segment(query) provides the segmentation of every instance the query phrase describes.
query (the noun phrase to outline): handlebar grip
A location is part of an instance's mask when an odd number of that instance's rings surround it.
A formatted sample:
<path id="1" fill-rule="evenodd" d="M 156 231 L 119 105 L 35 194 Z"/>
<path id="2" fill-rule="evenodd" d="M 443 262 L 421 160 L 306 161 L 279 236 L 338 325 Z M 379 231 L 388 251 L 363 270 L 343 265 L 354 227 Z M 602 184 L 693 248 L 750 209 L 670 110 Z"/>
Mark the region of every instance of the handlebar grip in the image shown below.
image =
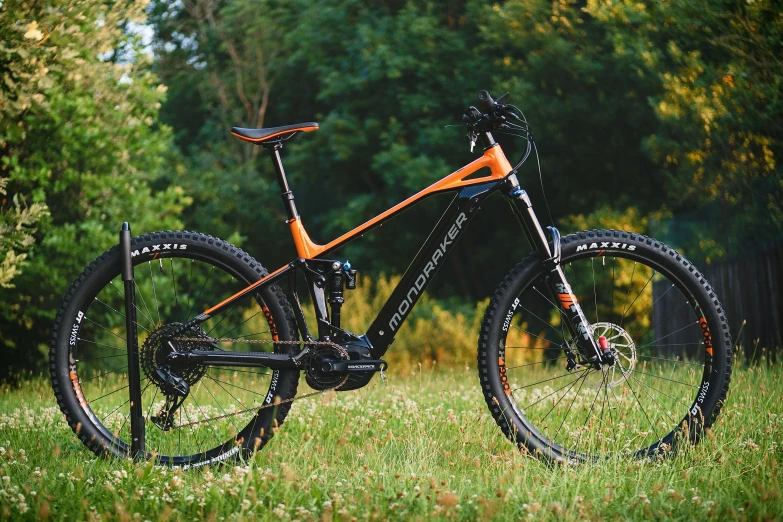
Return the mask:
<path id="1" fill-rule="evenodd" d="M 495 102 L 490 94 L 487 90 L 481 90 L 478 94 L 478 98 L 481 103 L 482 107 L 487 110 L 491 109 L 495 104 Z"/>

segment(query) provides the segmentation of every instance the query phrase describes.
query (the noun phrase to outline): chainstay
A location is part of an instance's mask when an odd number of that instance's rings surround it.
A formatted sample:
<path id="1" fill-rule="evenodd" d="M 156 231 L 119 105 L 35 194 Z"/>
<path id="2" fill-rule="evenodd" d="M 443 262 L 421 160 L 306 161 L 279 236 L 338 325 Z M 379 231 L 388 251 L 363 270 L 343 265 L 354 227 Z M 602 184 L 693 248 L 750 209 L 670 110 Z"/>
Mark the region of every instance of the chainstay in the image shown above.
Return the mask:
<path id="1" fill-rule="evenodd" d="M 299 400 L 319 395 L 331 391 L 337 391 L 349 378 L 351 374 L 348 373 L 340 383 L 332 387 L 283 400 L 277 399 L 268 404 L 245 409 L 231 413 L 178 425 L 173 429 L 181 429 L 201 424 L 220 420 L 245 413 L 256 411 L 278 406 Z M 253 344 L 320 345 L 326 345 L 334 347 L 344 355 L 346 359 L 350 358 L 348 352 L 342 347 L 335 343 L 327 341 L 307 341 L 309 342 L 295 341 L 255 340 L 248 340 L 231 338 L 187 337 L 171 338 L 172 341 L 181 341 L 205 343 L 215 343 L 219 342 Z"/>

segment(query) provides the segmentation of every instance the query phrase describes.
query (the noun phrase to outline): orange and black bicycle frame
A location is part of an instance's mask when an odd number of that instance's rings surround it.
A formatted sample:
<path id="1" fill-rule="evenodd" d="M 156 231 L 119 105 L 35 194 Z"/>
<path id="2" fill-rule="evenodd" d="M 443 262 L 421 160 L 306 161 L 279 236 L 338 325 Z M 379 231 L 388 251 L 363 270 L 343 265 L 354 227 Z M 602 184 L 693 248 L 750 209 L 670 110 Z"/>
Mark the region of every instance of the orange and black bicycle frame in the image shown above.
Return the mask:
<path id="1" fill-rule="evenodd" d="M 520 188 L 515 172 L 491 134 L 487 132 L 480 137 L 485 147 L 479 158 L 386 211 L 325 245 L 316 244 L 308 235 L 294 203 L 294 197 L 289 187 L 280 157 L 281 141 L 263 144 L 270 152 L 279 182 L 298 259 L 274 271 L 232 296 L 206 310 L 186 324 L 196 325 L 219 313 L 262 286 L 274 283 L 285 277 L 289 278 L 289 295 L 303 342 L 314 340 L 305 322 L 296 290 L 296 273 L 304 273 L 316 313 L 319 339 L 364 344 L 375 359 L 380 359 L 387 350 L 408 315 L 486 198 L 498 189 L 506 196 L 532 247 L 541 254 L 542 260 L 549 269 L 548 285 L 582 354 L 589 359 L 601 358 L 600 348 L 589 333 L 588 322 L 559 265 L 559 233 L 552 227 L 553 238 L 551 245 L 534 212 L 528 195 Z M 387 301 L 364 335 L 356 335 L 340 329 L 339 318 L 342 295 L 342 286 L 336 299 L 329 278 L 345 269 L 340 261 L 325 258 L 330 253 L 429 196 L 446 192 L 457 192 L 455 197 L 430 234 Z M 296 356 L 248 352 L 196 351 L 189 358 L 202 364 L 264 366 L 275 368 L 297 368 Z M 484 169 L 487 175 L 472 176 Z M 328 304 L 333 304 L 330 318 Z"/>

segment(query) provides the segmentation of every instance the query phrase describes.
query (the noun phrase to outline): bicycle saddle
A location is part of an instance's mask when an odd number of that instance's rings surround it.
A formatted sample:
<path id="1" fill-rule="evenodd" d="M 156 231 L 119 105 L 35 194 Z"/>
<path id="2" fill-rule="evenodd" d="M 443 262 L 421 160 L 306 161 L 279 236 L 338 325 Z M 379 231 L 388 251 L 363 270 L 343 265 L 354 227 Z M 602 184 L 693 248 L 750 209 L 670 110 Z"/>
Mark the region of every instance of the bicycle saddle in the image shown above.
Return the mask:
<path id="1" fill-rule="evenodd" d="M 297 132 L 306 132 L 318 130 L 319 124 L 315 122 L 302 123 L 277 127 L 255 129 L 250 129 L 233 127 L 231 133 L 242 140 L 258 144 L 276 139 L 281 140 L 289 139 Z"/>

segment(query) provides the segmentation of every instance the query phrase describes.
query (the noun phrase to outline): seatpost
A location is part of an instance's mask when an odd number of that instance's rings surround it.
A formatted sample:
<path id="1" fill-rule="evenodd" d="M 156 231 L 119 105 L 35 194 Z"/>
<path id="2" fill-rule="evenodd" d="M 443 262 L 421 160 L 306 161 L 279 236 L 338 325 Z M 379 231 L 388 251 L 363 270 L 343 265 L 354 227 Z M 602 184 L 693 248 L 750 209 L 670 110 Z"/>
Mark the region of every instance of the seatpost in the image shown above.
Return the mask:
<path id="1" fill-rule="evenodd" d="M 278 142 L 274 142 L 264 146 L 269 149 L 272 160 L 281 190 L 281 195 L 287 214 L 289 222 L 299 218 L 294 201 L 294 196 L 288 185 L 286 175 L 282 164 L 282 160 L 279 151 L 282 147 L 282 143 Z"/>

